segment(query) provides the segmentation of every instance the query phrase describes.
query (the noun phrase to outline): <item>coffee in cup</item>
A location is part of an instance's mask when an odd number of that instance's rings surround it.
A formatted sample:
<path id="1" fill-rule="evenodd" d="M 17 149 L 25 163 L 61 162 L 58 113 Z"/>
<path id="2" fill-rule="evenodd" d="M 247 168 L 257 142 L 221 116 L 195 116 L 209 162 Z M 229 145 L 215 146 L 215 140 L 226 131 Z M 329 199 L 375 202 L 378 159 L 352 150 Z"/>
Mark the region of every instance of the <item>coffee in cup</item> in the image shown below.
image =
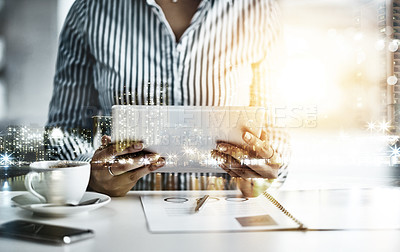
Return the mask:
<path id="1" fill-rule="evenodd" d="M 89 181 L 90 173 L 90 165 L 88 162 L 72 161 L 39 161 L 31 164 L 30 167 L 32 171 L 26 175 L 25 182 L 25 186 L 27 190 L 39 199 L 42 203 L 63 204 L 69 203 L 74 204 L 78 204 L 85 192 Z"/>

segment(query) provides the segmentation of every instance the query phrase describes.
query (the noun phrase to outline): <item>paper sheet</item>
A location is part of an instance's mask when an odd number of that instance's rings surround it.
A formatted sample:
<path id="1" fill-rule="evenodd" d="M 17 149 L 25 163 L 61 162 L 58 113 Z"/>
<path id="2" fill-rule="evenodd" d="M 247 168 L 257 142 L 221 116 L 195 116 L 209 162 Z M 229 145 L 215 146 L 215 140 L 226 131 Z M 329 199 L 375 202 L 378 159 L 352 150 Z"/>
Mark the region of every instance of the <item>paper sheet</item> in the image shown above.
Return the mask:
<path id="1" fill-rule="evenodd" d="M 235 193 L 222 192 L 218 193 L 214 192 L 209 194 L 210 198 L 202 210 L 198 212 L 194 211 L 198 199 L 208 193 L 194 191 L 182 193 L 172 193 L 160 195 L 151 195 L 141 196 L 141 198 L 150 232 L 186 232 L 191 231 L 195 232 L 220 231 L 270 230 L 285 229 L 295 229 L 299 226 L 269 201 L 262 196 L 255 198 L 246 199 Z"/>

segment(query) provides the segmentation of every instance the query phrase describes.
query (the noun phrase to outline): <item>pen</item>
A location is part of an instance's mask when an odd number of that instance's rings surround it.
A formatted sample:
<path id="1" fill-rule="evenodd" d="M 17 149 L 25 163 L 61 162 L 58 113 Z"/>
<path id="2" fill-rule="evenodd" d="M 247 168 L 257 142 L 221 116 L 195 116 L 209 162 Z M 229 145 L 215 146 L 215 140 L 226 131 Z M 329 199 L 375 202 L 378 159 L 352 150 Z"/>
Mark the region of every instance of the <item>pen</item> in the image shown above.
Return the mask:
<path id="1" fill-rule="evenodd" d="M 195 208 L 195 212 L 197 212 L 201 210 L 205 205 L 205 204 L 208 200 L 209 199 L 209 195 L 206 195 L 204 196 L 197 201 L 197 204 Z"/>

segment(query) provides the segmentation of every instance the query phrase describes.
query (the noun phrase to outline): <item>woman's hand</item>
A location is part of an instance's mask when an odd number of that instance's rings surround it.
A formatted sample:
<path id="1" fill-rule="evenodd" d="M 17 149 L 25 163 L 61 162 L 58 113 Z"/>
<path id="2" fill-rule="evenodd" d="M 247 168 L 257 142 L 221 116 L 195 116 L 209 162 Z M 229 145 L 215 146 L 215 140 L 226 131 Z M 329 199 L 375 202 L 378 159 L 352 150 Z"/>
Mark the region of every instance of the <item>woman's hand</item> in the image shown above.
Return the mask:
<path id="1" fill-rule="evenodd" d="M 141 178 L 145 175 L 164 166 L 165 160 L 157 154 L 143 151 L 143 143 L 137 142 L 131 146 L 122 151 L 118 152 L 115 144 L 111 143 L 111 138 L 108 136 L 102 136 L 102 145 L 94 154 L 91 163 L 91 172 L 89 185 L 93 190 L 113 196 L 124 196 L 137 182 Z"/>
<path id="2" fill-rule="evenodd" d="M 269 187 L 273 179 L 277 178 L 278 172 L 282 164 L 282 155 L 279 146 L 274 146 L 270 130 L 263 130 L 260 138 L 247 131 L 243 133 L 242 137 L 245 143 L 244 145 L 239 146 L 225 142 L 218 142 L 216 150 L 212 150 L 212 155 L 218 162 L 220 167 L 226 171 L 231 176 L 236 178 L 238 187 L 246 197 L 254 197 L 259 195 Z"/>

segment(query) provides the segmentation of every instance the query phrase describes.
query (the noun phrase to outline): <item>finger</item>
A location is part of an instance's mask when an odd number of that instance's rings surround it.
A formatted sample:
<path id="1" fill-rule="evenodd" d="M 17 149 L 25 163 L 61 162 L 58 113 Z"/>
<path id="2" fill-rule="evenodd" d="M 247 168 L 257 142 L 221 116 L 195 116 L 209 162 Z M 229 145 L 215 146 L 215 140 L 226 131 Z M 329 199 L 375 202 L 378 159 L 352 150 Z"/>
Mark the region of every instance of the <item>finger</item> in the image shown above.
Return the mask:
<path id="1" fill-rule="evenodd" d="M 238 177 L 240 176 L 226 166 L 225 164 L 219 164 L 220 167 L 229 175 L 234 178 Z"/>
<path id="2" fill-rule="evenodd" d="M 232 178 L 233 176 L 233 181 L 241 191 L 244 197 L 256 197 L 266 190 L 269 186 L 269 184 L 265 184 L 261 187 L 257 185 L 258 183 L 254 184 L 253 182 L 254 178 L 246 178 L 240 177 L 229 169 L 223 164 L 220 164 L 221 168 L 225 170 Z"/>
<path id="3" fill-rule="evenodd" d="M 237 185 L 240 190 L 242 193 L 244 197 L 254 197 L 258 196 L 255 189 L 254 184 L 252 179 L 247 179 L 239 178 L 237 181 Z"/>
<path id="4" fill-rule="evenodd" d="M 217 144 L 217 150 L 223 153 L 233 157 L 239 161 L 239 162 L 247 157 L 255 155 L 255 153 L 249 150 L 246 150 L 244 149 L 228 143 L 222 142 L 221 142 Z"/>
<path id="5" fill-rule="evenodd" d="M 104 176 L 105 173 L 109 172 L 103 169 L 101 170 L 96 170 L 91 173 L 91 179 L 90 183 L 92 188 L 100 192 L 104 192 L 111 196 L 122 196 L 126 194 L 136 183 L 140 178 L 147 174 L 146 168 L 151 171 L 156 170 L 160 168 L 165 164 L 165 160 L 161 157 L 157 162 L 150 165 L 145 166 L 125 173 L 118 176 Z M 93 181 L 92 176 L 96 177 Z"/>
<path id="6" fill-rule="evenodd" d="M 252 178 L 262 178 L 261 175 L 260 175 L 253 170 L 246 166 L 237 167 L 233 167 L 227 166 L 227 168 L 234 172 L 234 173 L 238 175 L 235 177 L 245 178 L 243 179 Z"/>
<path id="7" fill-rule="evenodd" d="M 212 150 L 211 153 L 211 157 L 217 161 L 218 165 L 224 164 L 227 168 L 229 166 L 230 168 L 235 167 L 241 167 L 242 165 L 235 159 L 231 156 L 227 154 L 225 154 L 217 150 Z"/>
<path id="8" fill-rule="evenodd" d="M 245 166 L 254 165 L 265 164 L 268 160 L 264 158 L 257 157 L 257 153 L 253 151 L 248 151 L 243 149 L 236 146 L 225 143 L 219 143 L 217 146 L 218 150 L 223 153 L 234 158 L 235 159 L 242 165 L 240 166 Z"/>
<path id="9" fill-rule="evenodd" d="M 220 155 L 219 158 L 223 160 L 227 167 L 232 170 L 240 176 L 238 177 L 251 178 L 276 178 L 280 164 L 276 163 L 268 164 L 267 165 L 268 159 L 264 158 L 254 158 L 247 154 L 248 152 L 238 147 L 225 143 L 219 143 L 217 146 L 220 151 L 225 154 L 234 158 L 239 162 L 240 166 L 232 165 L 232 161 L 228 157 L 225 161 Z"/>
<path id="10" fill-rule="evenodd" d="M 256 154 L 259 157 L 267 159 L 271 158 L 274 154 L 274 151 L 267 141 L 263 141 L 255 136 L 249 132 L 245 132 L 242 137 L 245 142 L 247 143 L 251 150 L 253 150 Z"/>
<path id="11" fill-rule="evenodd" d="M 279 165 L 275 164 L 269 164 L 271 165 L 266 164 L 263 164 L 259 165 L 247 165 L 248 167 L 256 173 L 260 175 L 261 178 L 272 179 L 278 178 L 277 177 L 279 169 Z"/>
<path id="12" fill-rule="evenodd" d="M 280 140 L 279 139 L 278 144 L 272 142 L 266 141 L 262 141 L 253 135 L 247 132 L 243 135 L 243 137 L 244 141 L 251 146 L 254 151 L 255 152 L 257 157 L 262 159 L 263 158 L 267 161 L 268 161 L 268 164 L 281 165 L 282 163 L 282 148 L 283 148 L 282 144 Z"/>
<path id="13" fill-rule="evenodd" d="M 142 142 L 135 142 L 130 146 L 121 151 L 118 151 L 118 149 L 117 144 L 113 143 L 108 146 L 102 150 L 102 154 L 107 156 L 112 157 L 119 156 L 127 154 L 134 153 L 142 151 L 144 147 Z"/>
<path id="14" fill-rule="evenodd" d="M 270 127 L 266 127 L 268 128 L 264 128 L 261 132 L 260 139 L 262 140 L 266 140 L 270 139 L 271 134 L 272 136 L 272 131 Z"/>
<path id="15" fill-rule="evenodd" d="M 140 168 L 127 172 L 119 176 L 114 177 L 114 183 L 125 187 L 127 185 L 132 184 L 132 186 L 141 178 L 146 175 L 164 166 L 165 164 L 165 160 L 164 158 L 160 158 L 156 163 L 149 165 L 144 166 Z"/>
<path id="16" fill-rule="evenodd" d="M 123 174 L 129 171 L 133 170 L 146 166 L 154 164 L 160 159 L 160 155 L 152 153 L 154 154 L 144 154 L 136 156 L 136 157 L 124 159 L 115 159 L 110 168 L 112 173 L 116 176 Z"/>
<path id="17" fill-rule="evenodd" d="M 280 165 L 278 164 L 267 164 L 266 159 L 249 158 L 243 159 L 240 164 L 236 159 L 230 160 L 228 156 L 226 161 L 222 156 L 219 156 L 219 160 L 224 160 L 226 168 L 231 170 L 241 177 L 248 178 L 266 178 L 270 179 L 278 177 L 277 176 Z M 247 170 L 243 171 L 243 169 L 244 168 Z"/>
<path id="18" fill-rule="evenodd" d="M 240 176 L 240 175 L 230 168 L 225 164 L 221 163 L 223 164 L 219 164 L 220 167 L 232 177 L 235 178 L 239 178 Z"/>
<path id="19" fill-rule="evenodd" d="M 246 178 L 261 178 L 261 176 L 251 169 L 245 165 L 242 164 L 231 156 L 220 152 L 216 150 L 212 150 L 212 157 L 218 161 L 219 163 L 220 161 L 220 167 L 224 169 L 226 172 L 232 176 Z"/>
<path id="20" fill-rule="evenodd" d="M 253 178 L 246 178 L 240 177 L 234 172 L 223 164 L 220 164 L 220 167 L 228 173 L 233 179 L 233 181 L 241 191 L 245 197 L 255 197 L 259 195 L 269 187 L 270 183 L 265 183 L 265 179 L 260 187 L 259 183 L 257 183 L 257 179 L 255 185 L 253 182 Z"/>
<path id="21" fill-rule="evenodd" d="M 106 146 L 110 144 L 111 142 L 111 137 L 106 135 L 103 135 L 101 139 L 102 146 Z"/>
<path id="22" fill-rule="evenodd" d="M 244 196 L 249 198 L 256 197 L 268 189 L 268 186 L 260 186 L 256 184 L 259 184 L 255 181 L 258 179 L 243 179 L 241 178 L 237 180 L 237 185 L 240 190 Z"/>

